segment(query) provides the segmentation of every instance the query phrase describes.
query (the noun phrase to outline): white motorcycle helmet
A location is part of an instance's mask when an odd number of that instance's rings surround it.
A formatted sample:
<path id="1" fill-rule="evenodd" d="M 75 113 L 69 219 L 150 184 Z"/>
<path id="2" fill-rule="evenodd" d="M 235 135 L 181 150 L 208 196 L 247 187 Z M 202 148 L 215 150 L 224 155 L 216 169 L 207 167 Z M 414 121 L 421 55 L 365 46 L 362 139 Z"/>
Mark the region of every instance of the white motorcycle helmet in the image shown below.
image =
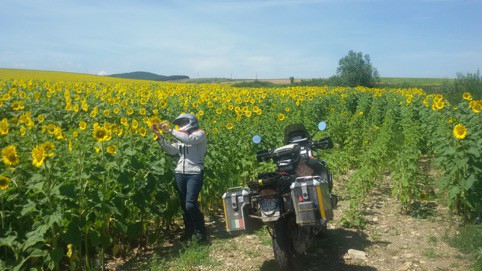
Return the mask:
<path id="1" fill-rule="evenodd" d="M 179 126 L 181 130 L 185 131 L 189 133 L 190 133 L 200 128 L 199 123 L 199 122 L 197 118 L 194 114 L 184 113 L 179 115 L 176 119 L 172 121 L 172 123 Z"/>

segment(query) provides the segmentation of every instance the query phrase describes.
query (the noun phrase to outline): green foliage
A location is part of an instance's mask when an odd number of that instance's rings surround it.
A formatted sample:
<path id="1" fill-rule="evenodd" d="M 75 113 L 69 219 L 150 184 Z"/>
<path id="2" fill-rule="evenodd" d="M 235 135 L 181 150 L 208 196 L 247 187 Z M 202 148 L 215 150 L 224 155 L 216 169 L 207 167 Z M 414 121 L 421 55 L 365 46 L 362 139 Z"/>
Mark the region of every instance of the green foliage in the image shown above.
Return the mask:
<path id="1" fill-rule="evenodd" d="M 168 261 L 165 259 L 160 258 L 156 256 L 150 260 L 148 270 L 152 271 L 173 270 L 177 270 L 181 271 L 188 270 L 192 270 L 198 268 L 205 267 L 203 268 L 218 266 L 218 262 L 210 257 L 209 253 L 211 252 L 210 246 L 197 244 L 193 242 L 180 249 L 178 254 L 175 260 Z"/>
<path id="2" fill-rule="evenodd" d="M 205 182 L 199 199 L 205 214 L 220 213 L 221 197 L 228 187 L 245 185 L 261 171 L 273 170 L 273 165 L 257 163 L 255 156 L 257 150 L 281 146 L 283 126 L 302 121 L 310 132 L 314 132 L 319 121 L 326 120 L 328 129 L 317 133 L 315 139 L 331 135 L 336 147 L 320 154 L 328 163 L 335 174 L 334 181 L 339 180 L 338 175 L 347 172 L 354 172 L 345 185 L 350 201 L 350 208 L 343 216 L 343 224 L 362 228 L 366 222 L 363 217 L 364 201 L 370 191 L 385 181 L 406 211 L 422 217 L 426 210 L 417 207 L 417 202 L 427 190 L 419 164 L 422 157 L 433 157 L 443 173 L 440 194 L 447 197 L 448 206 L 469 220 L 482 213 L 481 176 L 482 122 L 474 102 L 464 101 L 456 106 L 451 105 L 442 95 L 428 95 L 420 89 L 406 89 L 329 87 L 235 88 L 225 85 L 207 85 L 135 83 L 124 84 L 84 83 L 10 80 L 0 82 L 1 149 L 16 145 L 19 161 L 17 165 L 6 165 L 13 155 L 2 155 L 0 166 L 1 187 L 0 196 L 0 267 L 7 269 L 59 269 L 67 266 L 76 269 L 98 269 L 106 258 L 127 253 L 133 246 L 156 242 L 164 232 L 170 232 L 179 213 L 179 205 L 173 183 L 174 177 L 173 167 L 177 159 L 166 155 L 146 132 L 153 117 L 171 120 L 180 112 L 195 112 L 208 135 L 208 152 L 205 162 Z M 35 146 L 51 142 L 55 147 L 46 157 L 44 163 L 38 166 L 32 165 L 32 150 Z M 96 141 L 95 125 L 104 127 L 113 133 L 108 141 Z M 454 137 L 455 124 L 463 124 L 466 129 L 464 136 Z M 251 139 L 256 133 L 264 139 L 260 145 L 253 144 Z M 85 102 L 89 109 L 80 108 Z M 79 128 L 85 120 L 87 127 Z M 117 151 L 108 150 L 115 145 Z"/>
<path id="3" fill-rule="evenodd" d="M 244 88 L 267 88 L 267 87 L 271 88 L 278 87 L 283 87 L 281 86 L 270 82 L 255 80 L 253 81 L 245 81 L 237 83 L 232 84 L 233 87 Z"/>
<path id="4" fill-rule="evenodd" d="M 343 85 L 353 87 L 358 86 L 373 87 L 379 80 L 379 75 L 377 70 L 372 65 L 368 54 L 363 55 L 362 52 L 355 52 L 350 50 L 346 56 L 339 60 L 339 66 L 337 69 L 337 77 L 339 78 Z"/>
<path id="5" fill-rule="evenodd" d="M 452 236 L 448 237 L 448 242 L 451 246 L 456 248 L 463 253 L 469 255 L 475 259 L 473 266 L 474 270 L 481 270 L 482 266 L 482 224 L 474 225 L 464 225 L 459 231 L 459 234 Z"/>
<path id="6" fill-rule="evenodd" d="M 468 92 L 472 94 L 473 98 L 477 100 L 482 98 L 482 78 L 480 74 L 480 70 L 476 70 L 478 71 L 474 73 L 461 74 L 463 73 L 457 73 L 457 77 L 454 81 L 453 86 L 449 93 L 450 99 L 455 103 L 461 102 L 463 93 Z"/>
<path id="7" fill-rule="evenodd" d="M 174 75 L 170 76 L 158 75 L 153 73 L 145 72 L 132 72 L 128 73 L 125 73 L 108 75 L 111 77 L 121 78 L 132 79 L 144 80 L 161 81 L 172 81 L 189 79 L 189 77 L 184 75 Z"/>
<path id="8" fill-rule="evenodd" d="M 461 214 L 467 220 L 472 220 L 477 215 L 482 213 L 482 184 L 480 181 L 482 178 L 482 163 L 481 159 L 482 151 L 482 130 L 479 128 L 482 123 L 482 119 L 477 114 L 471 114 L 471 110 L 465 101 L 459 104 L 456 110 L 453 110 L 450 116 L 445 117 L 445 122 L 439 121 L 439 128 L 442 132 L 434 138 L 435 142 L 434 151 L 436 155 L 435 161 L 445 172 L 440 181 L 440 185 L 447 193 L 448 203 L 451 208 Z M 454 129 L 457 124 L 463 125 L 467 131 L 463 138 L 457 138 L 452 135 Z M 444 134 L 451 135 L 447 138 Z"/>

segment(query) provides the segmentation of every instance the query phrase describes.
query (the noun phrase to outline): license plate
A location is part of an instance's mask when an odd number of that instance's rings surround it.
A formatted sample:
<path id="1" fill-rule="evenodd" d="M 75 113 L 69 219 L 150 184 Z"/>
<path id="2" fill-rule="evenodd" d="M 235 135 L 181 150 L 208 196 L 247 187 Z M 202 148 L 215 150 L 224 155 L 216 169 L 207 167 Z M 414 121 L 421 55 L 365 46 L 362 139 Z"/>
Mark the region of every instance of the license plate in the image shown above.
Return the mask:
<path id="1" fill-rule="evenodd" d="M 263 212 L 272 212 L 277 210 L 278 208 L 278 199 L 268 199 L 262 198 L 260 204 L 261 202 L 261 208 Z"/>

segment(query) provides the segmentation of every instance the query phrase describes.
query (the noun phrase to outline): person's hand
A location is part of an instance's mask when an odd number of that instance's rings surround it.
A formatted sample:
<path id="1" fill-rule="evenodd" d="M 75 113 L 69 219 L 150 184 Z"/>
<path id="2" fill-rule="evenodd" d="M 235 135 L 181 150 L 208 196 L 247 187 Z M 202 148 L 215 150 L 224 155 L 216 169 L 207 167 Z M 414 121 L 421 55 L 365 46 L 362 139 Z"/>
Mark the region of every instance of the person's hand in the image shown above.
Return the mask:
<path id="1" fill-rule="evenodd" d="M 168 124 L 169 123 L 164 122 L 160 124 L 160 128 L 164 131 L 166 132 L 170 132 L 172 131 Z"/>
<path id="2" fill-rule="evenodd" d="M 159 138 L 163 137 L 162 136 L 160 132 L 159 131 L 160 125 L 162 124 L 153 123 L 155 124 L 152 124 L 150 128 L 152 132 L 156 134 L 158 137 Z"/>

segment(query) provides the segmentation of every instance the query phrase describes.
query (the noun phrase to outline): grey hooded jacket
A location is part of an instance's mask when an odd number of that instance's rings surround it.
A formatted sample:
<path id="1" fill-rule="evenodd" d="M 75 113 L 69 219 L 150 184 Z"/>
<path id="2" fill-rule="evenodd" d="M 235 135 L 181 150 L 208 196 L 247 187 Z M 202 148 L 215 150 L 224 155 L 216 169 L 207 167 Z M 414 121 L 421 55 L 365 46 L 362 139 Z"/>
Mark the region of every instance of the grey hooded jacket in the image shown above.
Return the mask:
<path id="1" fill-rule="evenodd" d="M 204 130 L 199 129 L 189 134 L 185 131 L 173 129 L 171 133 L 178 141 L 172 144 L 162 138 L 157 140 L 161 147 L 170 155 L 180 155 L 175 171 L 176 173 L 191 174 L 198 174 L 204 169 L 204 160 L 207 149 L 207 138 Z"/>

